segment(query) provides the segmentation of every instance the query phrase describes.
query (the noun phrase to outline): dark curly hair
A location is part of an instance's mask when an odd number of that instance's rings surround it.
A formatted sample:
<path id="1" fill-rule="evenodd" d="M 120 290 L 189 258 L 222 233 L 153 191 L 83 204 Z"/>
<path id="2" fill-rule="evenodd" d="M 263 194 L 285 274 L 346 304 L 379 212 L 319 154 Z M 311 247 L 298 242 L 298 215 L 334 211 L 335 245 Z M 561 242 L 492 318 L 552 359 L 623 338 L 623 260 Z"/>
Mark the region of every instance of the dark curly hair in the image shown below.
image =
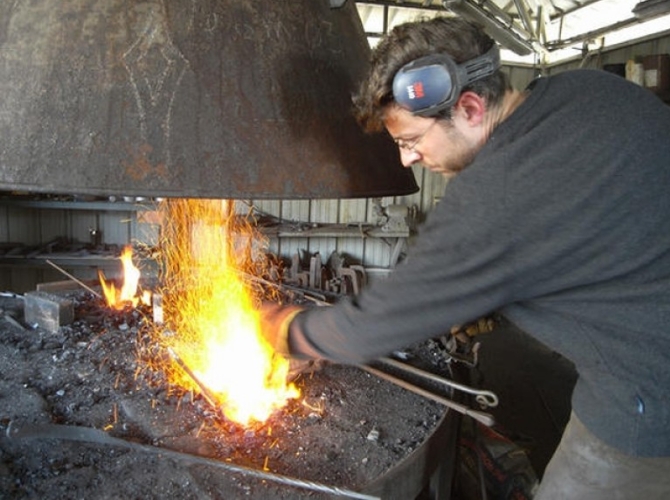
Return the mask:
<path id="1" fill-rule="evenodd" d="M 370 69 L 366 78 L 361 84 L 353 99 L 356 118 L 364 130 L 371 132 L 383 130 L 383 115 L 386 107 L 394 102 L 392 87 L 394 77 L 401 67 L 413 60 L 427 55 L 440 53 L 448 55 L 458 64 L 476 57 L 488 51 L 495 42 L 483 30 L 480 26 L 457 17 L 440 16 L 435 18 L 406 23 L 397 26 L 382 39 L 372 52 Z M 470 90 L 485 98 L 490 106 L 494 106 L 500 102 L 506 90 L 510 88 L 509 80 L 504 73 L 499 70 L 492 75 L 472 83 L 462 90 Z M 450 109 L 440 117 L 449 118 Z"/>

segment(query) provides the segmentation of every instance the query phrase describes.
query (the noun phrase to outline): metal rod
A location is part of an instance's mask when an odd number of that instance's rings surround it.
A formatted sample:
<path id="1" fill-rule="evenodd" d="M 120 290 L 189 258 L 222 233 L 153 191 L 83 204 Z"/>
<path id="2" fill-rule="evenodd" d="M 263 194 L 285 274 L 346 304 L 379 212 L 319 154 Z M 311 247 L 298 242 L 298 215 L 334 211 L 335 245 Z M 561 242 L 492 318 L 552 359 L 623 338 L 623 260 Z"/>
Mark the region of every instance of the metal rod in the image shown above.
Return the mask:
<path id="1" fill-rule="evenodd" d="M 447 398 L 442 397 L 399 378 L 367 365 L 358 365 L 364 370 L 383 379 L 388 381 L 422 396 L 442 404 L 462 414 L 470 417 L 489 427 L 495 425 L 495 419 L 491 414 L 475 410 Z"/>
<path id="2" fill-rule="evenodd" d="M 221 419 L 225 418 L 223 412 L 217 403 L 216 398 L 208 388 L 204 385 L 190 368 L 178 355 L 173 348 L 169 347 L 168 346 L 167 351 L 170 356 L 177 364 L 192 380 L 196 384 L 203 396 L 216 412 Z"/>
<path id="3" fill-rule="evenodd" d="M 215 467 L 226 471 L 290 486 L 321 492 L 340 497 L 345 497 L 362 500 L 380 500 L 379 497 L 327 485 L 254 469 L 217 460 L 149 445 L 137 443 L 114 437 L 101 430 L 78 426 L 57 425 L 53 424 L 13 426 L 11 421 L 5 433 L 8 439 L 54 439 L 93 443 L 114 446 L 118 446 L 139 452 L 150 453 L 188 463 Z"/>
<path id="4" fill-rule="evenodd" d="M 78 279 L 48 259 L 46 259 L 46 263 L 47 263 L 79 285 L 91 293 L 98 298 L 102 298 L 102 295 L 94 290 Z"/>
<path id="5" fill-rule="evenodd" d="M 532 44 L 517 33 L 518 29 L 516 26 L 507 25 L 497 17 L 485 10 L 478 4 L 471 3 L 469 0 L 443 0 L 443 5 L 445 9 L 456 13 L 482 24 L 488 30 L 492 37 L 501 43 L 502 45 L 520 55 L 528 55 L 534 52 Z M 491 5 L 489 1 L 486 5 Z"/>
<path id="6" fill-rule="evenodd" d="M 476 389 L 453 381 L 404 363 L 398 361 L 391 358 L 380 358 L 380 361 L 398 369 L 452 388 L 475 396 L 478 403 L 486 407 L 494 407 L 498 405 L 499 401 L 497 395 L 491 391 Z"/>

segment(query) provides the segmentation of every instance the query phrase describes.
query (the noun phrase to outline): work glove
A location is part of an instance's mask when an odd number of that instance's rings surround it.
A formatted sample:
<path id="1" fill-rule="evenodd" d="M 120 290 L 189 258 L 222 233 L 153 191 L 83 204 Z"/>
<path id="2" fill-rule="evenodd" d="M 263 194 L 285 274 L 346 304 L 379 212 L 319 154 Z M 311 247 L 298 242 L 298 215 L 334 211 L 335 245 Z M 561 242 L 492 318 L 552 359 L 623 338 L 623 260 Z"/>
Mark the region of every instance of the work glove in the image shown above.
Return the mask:
<path id="1" fill-rule="evenodd" d="M 285 356 L 290 357 L 288 342 L 289 325 L 296 315 L 303 311 L 303 308 L 295 305 L 281 305 L 276 303 L 266 302 L 259 308 L 260 317 L 261 333 L 266 340 L 277 353 Z"/>

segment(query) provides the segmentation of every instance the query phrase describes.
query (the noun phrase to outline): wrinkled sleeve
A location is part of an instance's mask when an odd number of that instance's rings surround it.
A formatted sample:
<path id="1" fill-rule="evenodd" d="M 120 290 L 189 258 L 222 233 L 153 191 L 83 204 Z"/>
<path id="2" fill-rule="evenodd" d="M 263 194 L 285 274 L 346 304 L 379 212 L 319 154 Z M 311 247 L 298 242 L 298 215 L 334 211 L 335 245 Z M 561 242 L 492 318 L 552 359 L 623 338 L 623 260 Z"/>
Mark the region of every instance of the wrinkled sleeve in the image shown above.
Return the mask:
<path id="1" fill-rule="evenodd" d="M 504 210 L 491 208 L 502 203 L 504 189 L 497 183 L 480 183 L 476 175 L 466 175 L 467 171 L 451 182 L 447 193 L 424 226 L 409 252 L 409 257 L 398 266 L 388 278 L 372 284 L 357 296 L 348 298 L 331 307 L 317 307 L 299 314 L 290 324 L 289 347 L 293 356 L 323 358 L 341 362 L 358 363 L 445 333 L 454 325 L 474 319 L 495 309 L 502 303 L 506 294 L 505 285 L 513 270 L 505 268 L 505 260 L 510 258 L 503 243 L 506 222 Z"/>

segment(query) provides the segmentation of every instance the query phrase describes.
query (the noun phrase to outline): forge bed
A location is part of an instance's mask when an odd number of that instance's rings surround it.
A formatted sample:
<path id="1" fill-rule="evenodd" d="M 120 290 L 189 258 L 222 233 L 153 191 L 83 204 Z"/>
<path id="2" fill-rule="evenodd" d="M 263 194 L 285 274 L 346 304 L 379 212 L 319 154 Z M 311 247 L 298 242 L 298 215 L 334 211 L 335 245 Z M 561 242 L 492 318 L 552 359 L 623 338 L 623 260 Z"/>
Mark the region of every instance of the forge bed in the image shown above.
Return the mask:
<path id="1" fill-rule="evenodd" d="M 249 429 L 221 420 L 214 409 L 200 396 L 169 388 L 162 373 L 151 370 L 145 358 L 151 346 L 145 333 L 149 316 L 136 311 L 114 312 L 105 310 L 89 294 L 79 293 L 70 297 L 76 302 L 76 321 L 54 333 L 20 326 L 22 299 L 0 297 L 0 482 L 0 499 L 61 499 L 65 498 L 126 499 L 226 499 L 249 498 L 275 499 L 328 498 L 413 498 L 444 463 L 454 445 L 455 417 L 442 406 L 354 367 L 327 364 L 320 370 L 295 380 L 303 395 L 262 425 Z M 435 371 L 443 368 L 431 342 L 406 351 L 410 358 Z"/>

